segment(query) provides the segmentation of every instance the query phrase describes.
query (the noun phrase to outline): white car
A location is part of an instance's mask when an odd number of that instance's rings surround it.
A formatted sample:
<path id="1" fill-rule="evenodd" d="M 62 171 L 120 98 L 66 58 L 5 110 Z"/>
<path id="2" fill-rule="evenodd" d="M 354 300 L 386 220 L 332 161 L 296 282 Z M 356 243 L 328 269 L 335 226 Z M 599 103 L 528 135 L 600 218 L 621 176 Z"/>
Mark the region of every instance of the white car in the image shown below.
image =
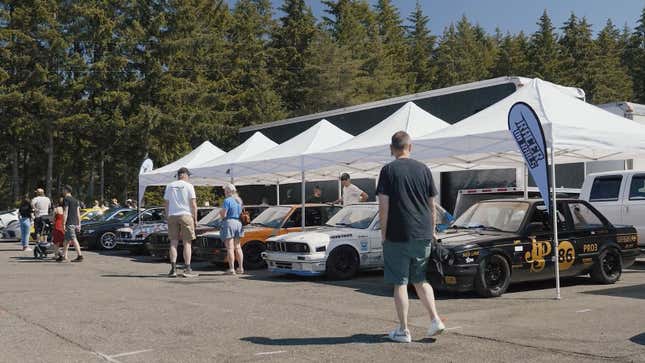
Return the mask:
<path id="1" fill-rule="evenodd" d="M 305 231 L 276 236 L 267 239 L 267 249 L 262 255 L 266 262 L 270 272 L 282 274 L 291 274 L 305 276 L 314 276 L 326 274 L 330 279 L 350 279 L 361 269 L 383 268 L 383 252 L 377 203 L 361 203 L 348 206 L 342 209 L 337 213 L 322 227 L 311 229 Z M 438 206 L 437 211 L 438 225 L 446 225 L 447 221 L 451 220 L 452 216 Z"/>
<path id="2" fill-rule="evenodd" d="M 0 228 L 4 228 L 8 226 L 13 221 L 18 221 L 18 210 L 16 209 L 12 209 L 14 210 L 9 210 L 0 212 Z"/>

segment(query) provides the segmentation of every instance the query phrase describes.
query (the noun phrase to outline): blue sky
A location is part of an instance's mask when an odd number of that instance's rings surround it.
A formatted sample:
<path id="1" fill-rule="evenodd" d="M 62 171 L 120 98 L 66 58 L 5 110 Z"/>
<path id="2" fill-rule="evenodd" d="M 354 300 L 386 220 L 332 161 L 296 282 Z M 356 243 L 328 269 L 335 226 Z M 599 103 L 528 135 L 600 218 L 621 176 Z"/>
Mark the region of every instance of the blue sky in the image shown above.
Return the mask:
<path id="1" fill-rule="evenodd" d="M 430 29 L 436 35 L 440 35 L 446 25 L 458 21 L 464 13 L 474 23 L 478 23 L 491 33 L 498 26 L 504 32 L 509 31 L 513 33 L 523 30 L 527 33 L 532 33 L 536 28 L 536 22 L 546 8 L 557 29 L 567 19 L 572 11 L 579 17 L 586 16 L 596 31 L 600 30 L 609 17 L 621 29 L 626 22 L 630 29 L 634 27 L 645 4 L 645 0 L 543 0 L 539 1 L 531 0 L 420 0 L 425 12 L 430 18 Z M 401 17 L 406 18 L 415 6 L 415 0 L 392 0 L 400 10 Z M 319 0 L 307 0 L 315 15 L 319 17 L 323 14 L 324 7 Z M 271 0 L 276 7 L 282 4 L 282 0 Z M 378 1 L 368 0 L 373 4 Z"/>

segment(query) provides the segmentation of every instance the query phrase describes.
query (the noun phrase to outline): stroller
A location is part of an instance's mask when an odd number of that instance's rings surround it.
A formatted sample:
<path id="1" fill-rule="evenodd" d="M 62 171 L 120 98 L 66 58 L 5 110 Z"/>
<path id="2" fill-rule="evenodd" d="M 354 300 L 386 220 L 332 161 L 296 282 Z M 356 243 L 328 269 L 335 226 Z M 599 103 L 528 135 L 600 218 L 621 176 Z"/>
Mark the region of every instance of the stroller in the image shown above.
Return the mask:
<path id="1" fill-rule="evenodd" d="M 51 237 L 51 233 L 53 226 L 53 224 L 50 216 L 42 217 L 43 223 L 42 228 L 40 232 L 41 236 L 45 236 L 45 242 L 37 242 L 33 250 L 35 260 L 36 259 L 42 259 L 46 258 L 48 254 L 55 252 L 58 247 L 52 243 Z"/>

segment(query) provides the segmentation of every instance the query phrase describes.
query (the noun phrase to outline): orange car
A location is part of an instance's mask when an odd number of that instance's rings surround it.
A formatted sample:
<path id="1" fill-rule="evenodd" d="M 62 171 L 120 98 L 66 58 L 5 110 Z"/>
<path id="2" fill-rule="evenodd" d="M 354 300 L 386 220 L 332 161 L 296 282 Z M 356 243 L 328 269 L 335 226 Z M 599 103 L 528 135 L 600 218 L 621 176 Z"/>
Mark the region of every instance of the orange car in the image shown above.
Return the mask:
<path id="1" fill-rule="evenodd" d="M 244 227 L 244 236 L 241 240 L 241 244 L 244 255 L 244 269 L 259 269 L 267 267 L 260 254 L 266 250 L 265 242 L 267 238 L 275 236 L 302 230 L 301 225 L 301 205 L 283 205 L 270 207 L 254 218 L 250 224 Z M 200 236 L 192 244 L 197 246 L 200 252 L 198 257 L 220 264 L 227 262 L 227 251 L 220 238 L 219 231 L 213 231 Z M 342 208 L 341 206 L 324 204 L 305 204 L 305 227 L 321 226 L 338 211 Z"/>

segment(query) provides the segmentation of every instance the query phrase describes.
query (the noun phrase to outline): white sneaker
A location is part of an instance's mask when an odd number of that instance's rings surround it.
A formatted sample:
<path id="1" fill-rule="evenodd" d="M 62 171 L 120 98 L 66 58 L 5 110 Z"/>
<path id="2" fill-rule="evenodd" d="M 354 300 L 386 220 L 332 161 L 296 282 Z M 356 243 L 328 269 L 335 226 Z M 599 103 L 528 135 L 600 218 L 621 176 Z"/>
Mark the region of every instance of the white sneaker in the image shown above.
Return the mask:
<path id="1" fill-rule="evenodd" d="M 34 250 L 30 247 L 25 247 L 27 248 L 23 248 L 23 251 L 28 252 L 32 251 Z"/>
<path id="2" fill-rule="evenodd" d="M 445 326 L 441 320 L 432 320 L 430 328 L 428 329 L 427 336 L 431 337 L 439 335 L 445 330 Z"/>
<path id="3" fill-rule="evenodd" d="M 410 343 L 412 340 L 410 332 L 407 330 L 403 330 L 402 331 L 400 327 L 397 327 L 396 329 L 392 331 L 388 334 L 388 338 L 393 341 L 401 343 Z"/>

